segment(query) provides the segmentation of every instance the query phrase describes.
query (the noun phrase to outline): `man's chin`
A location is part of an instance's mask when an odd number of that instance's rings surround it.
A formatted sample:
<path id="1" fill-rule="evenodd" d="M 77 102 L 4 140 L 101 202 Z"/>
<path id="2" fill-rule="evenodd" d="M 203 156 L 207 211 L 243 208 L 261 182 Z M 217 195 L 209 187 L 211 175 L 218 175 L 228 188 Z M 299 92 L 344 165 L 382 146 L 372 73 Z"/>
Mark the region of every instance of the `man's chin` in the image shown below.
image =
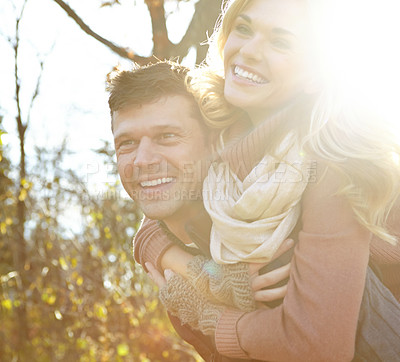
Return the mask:
<path id="1" fill-rule="evenodd" d="M 169 217 L 175 213 L 175 209 L 167 205 L 162 205 L 162 202 L 160 202 L 155 205 L 139 205 L 142 211 L 145 216 L 151 219 L 160 220 L 164 220 L 164 219 Z"/>

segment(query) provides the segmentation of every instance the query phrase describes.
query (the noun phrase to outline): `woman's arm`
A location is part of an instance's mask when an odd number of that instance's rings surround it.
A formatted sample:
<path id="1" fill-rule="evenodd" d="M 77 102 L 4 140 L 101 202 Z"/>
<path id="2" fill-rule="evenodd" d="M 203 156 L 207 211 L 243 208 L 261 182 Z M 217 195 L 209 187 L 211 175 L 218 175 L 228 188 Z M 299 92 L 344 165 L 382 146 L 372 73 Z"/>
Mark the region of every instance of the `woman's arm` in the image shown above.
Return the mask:
<path id="1" fill-rule="evenodd" d="M 270 360 L 344 361 L 353 359 L 357 323 L 364 287 L 369 254 L 370 233 L 359 225 L 347 201 L 335 193 L 341 185 L 340 179 L 330 170 L 320 183 L 309 185 L 303 200 L 303 229 L 299 235 L 299 239 L 292 262 L 287 294 L 282 305 L 276 308 L 268 310 L 264 309 L 245 314 L 234 310 L 224 312 L 217 325 L 215 336 L 218 351 L 226 356 Z"/>

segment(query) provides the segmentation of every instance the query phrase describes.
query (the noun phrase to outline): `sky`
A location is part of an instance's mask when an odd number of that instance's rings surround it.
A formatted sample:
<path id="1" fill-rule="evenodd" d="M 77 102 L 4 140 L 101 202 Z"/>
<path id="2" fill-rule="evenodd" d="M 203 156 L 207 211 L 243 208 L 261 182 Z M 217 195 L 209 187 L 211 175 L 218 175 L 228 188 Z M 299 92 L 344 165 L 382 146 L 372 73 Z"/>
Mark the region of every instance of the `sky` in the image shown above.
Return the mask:
<path id="1" fill-rule="evenodd" d="M 92 151 L 103 145 L 103 140 L 113 143 L 105 82 L 106 74 L 119 64 L 128 69 L 132 63 L 121 58 L 97 41 L 83 32 L 71 18 L 52 0 L 28 0 L 20 26 L 19 68 L 21 83 L 21 107 L 25 119 L 40 70 L 39 64 L 43 60 L 44 66 L 41 78 L 40 91 L 31 111 L 30 122 L 26 136 L 26 151 L 28 162 L 28 169 L 33 166 L 32 157 L 35 146 L 50 148 L 58 147 L 66 138 L 68 148 L 73 154 L 66 156 L 64 164 L 60 167 L 73 170 L 83 177 L 90 194 L 95 197 L 106 197 L 107 184 L 114 184 L 118 177 L 113 171 L 113 164 L 104 165 L 103 158 Z M 143 0 L 120 0 L 121 5 L 100 8 L 101 0 L 68 0 L 67 2 L 88 25 L 101 36 L 119 45 L 131 48 L 140 55 L 147 56 L 151 54 L 152 46 L 151 24 L 147 8 Z M 3 117 L 3 126 L 8 134 L 2 136 L 2 140 L 8 149 L 7 154 L 15 167 L 19 162 L 19 140 L 17 136 L 14 69 L 14 55 L 10 39 L 15 39 L 15 20 L 20 12 L 23 0 L 0 0 L 0 113 Z M 166 19 L 171 41 L 178 42 L 183 35 L 191 19 L 194 9 L 193 3 L 183 1 L 177 9 L 176 1 L 172 0 L 166 3 L 168 12 L 175 11 Z M 78 205 L 70 205 L 59 219 L 67 231 L 73 234 L 81 230 L 82 224 Z M 117 195 L 130 202 L 129 198 L 121 186 Z M 189 65 L 194 63 L 194 56 L 188 56 L 184 62 Z M 17 170 L 14 166 L 12 177 L 17 178 Z"/>
<path id="2" fill-rule="evenodd" d="M 105 83 L 105 76 L 117 63 L 129 68 L 130 63 L 116 55 L 103 45 L 84 33 L 53 0 L 28 0 L 20 26 L 21 32 L 19 64 L 21 83 L 22 112 L 26 116 L 39 71 L 39 62 L 44 60 L 44 69 L 42 75 L 39 95 L 35 102 L 31 112 L 31 120 L 26 136 L 26 148 L 28 156 L 33 152 L 34 144 L 50 148 L 59 145 L 66 137 L 68 147 L 73 153 L 67 160 L 65 166 L 73 169 L 84 175 L 94 193 L 104 188 L 104 182 L 113 182 L 116 177 L 109 174 L 112 165 L 103 166 L 101 160 L 92 150 L 102 146 L 102 140 L 112 141 Z M 149 56 L 152 50 L 151 27 L 149 14 L 143 0 L 122 0 L 121 5 L 100 8 L 101 0 L 68 0 L 67 2 L 77 13 L 95 32 L 119 45 L 129 47 L 142 56 Z M 2 57 L 0 65 L 0 112 L 4 117 L 3 126 L 9 134 L 2 137 L 3 143 L 8 144 L 11 149 L 11 158 L 14 163 L 18 161 L 18 143 L 15 118 L 16 111 L 14 97 L 14 67 L 13 50 L 8 40 L 15 37 L 15 20 L 20 11 L 23 0 L 0 0 L 0 53 Z M 167 24 L 171 40 L 177 42 L 183 34 L 193 14 L 193 5 L 184 1 L 179 6 L 178 10 L 168 17 Z M 169 12 L 176 9 L 176 1 L 171 1 L 167 3 Z"/>

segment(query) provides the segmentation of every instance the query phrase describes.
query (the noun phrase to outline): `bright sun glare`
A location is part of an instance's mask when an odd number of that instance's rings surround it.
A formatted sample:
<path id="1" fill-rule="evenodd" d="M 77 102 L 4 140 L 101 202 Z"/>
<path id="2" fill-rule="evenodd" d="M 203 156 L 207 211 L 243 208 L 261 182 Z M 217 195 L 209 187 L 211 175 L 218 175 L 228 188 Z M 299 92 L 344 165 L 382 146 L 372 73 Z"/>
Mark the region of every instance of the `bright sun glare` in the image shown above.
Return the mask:
<path id="1" fill-rule="evenodd" d="M 331 88 L 336 90 L 344 100 L 355 101 L 380 114 L 383 119 L 387 120 L 398 136 L 400 143 L 400 114 L 399 110 L 400 90 L 400 23 L 398 17 L 400 13 L 400 2 L 396 0 L 344 0 L 326 1 L 316 0 L 322 8 L 324 16 L 319 17 L 319 21 L 316 25 L 317 39 L 319 39 L 320 51 L 324 66 L 321 70 L 323 79 Z"/>

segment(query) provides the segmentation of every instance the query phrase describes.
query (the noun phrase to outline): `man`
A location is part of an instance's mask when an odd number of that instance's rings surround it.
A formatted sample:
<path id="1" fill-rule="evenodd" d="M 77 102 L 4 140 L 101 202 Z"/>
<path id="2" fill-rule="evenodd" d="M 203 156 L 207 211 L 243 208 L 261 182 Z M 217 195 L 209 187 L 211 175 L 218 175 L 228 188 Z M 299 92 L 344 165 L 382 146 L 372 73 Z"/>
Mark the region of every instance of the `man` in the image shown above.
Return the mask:
<path id="1" fill-rule="evenodd" d="M 128 71 L 119 72 L 111 76 L 108 81 L 109 99 L 118 170 L 123 186 L 131 198 L 139 205 L 146 217 L 162 221 L 169 231 L 186 244 L 191 240 L 183 226 L 187 220 L 202 212 L 201 189 L 204 172 L 208 167 L 207 157 L 209 153 L 208 131 L 202 121 L 198 107 L 192 96 L 187 92 L 185 84 L 187 68 L 168 62 L 161 62 L 156 64 Z M 170 317 L 174 326 L 183 338 L 193 345 L 206 360 L 213 358 L 214 349 L 209 338 L 196 331 L 192 331 L 188 326 L 183 326 L 175 317 Z"/>

